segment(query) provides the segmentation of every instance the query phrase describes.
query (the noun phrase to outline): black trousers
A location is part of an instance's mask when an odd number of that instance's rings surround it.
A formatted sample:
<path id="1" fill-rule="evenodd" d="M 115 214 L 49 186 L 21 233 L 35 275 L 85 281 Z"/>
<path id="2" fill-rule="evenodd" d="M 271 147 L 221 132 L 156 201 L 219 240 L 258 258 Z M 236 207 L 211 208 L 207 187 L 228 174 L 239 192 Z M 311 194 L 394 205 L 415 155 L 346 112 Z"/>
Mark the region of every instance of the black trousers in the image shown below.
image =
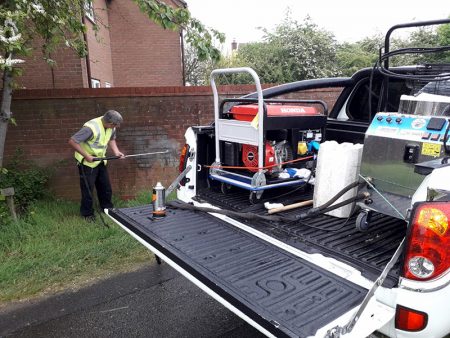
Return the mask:
<path id="1" fill-rule="evenodd" d="M 113 208 L 113 204 L 111 200 L 112 196 L 112 191 L 107 168 L 102 161 L 97 167 L 93 168 L 80 164 L 78 164 L 79 173 L 80 177 L 81 199 L 80 214 L 85 217 L 94 215 L 93 202 L 93 191 L 95 186 L 99 203 L 101 210 L 105 208 Z"/>

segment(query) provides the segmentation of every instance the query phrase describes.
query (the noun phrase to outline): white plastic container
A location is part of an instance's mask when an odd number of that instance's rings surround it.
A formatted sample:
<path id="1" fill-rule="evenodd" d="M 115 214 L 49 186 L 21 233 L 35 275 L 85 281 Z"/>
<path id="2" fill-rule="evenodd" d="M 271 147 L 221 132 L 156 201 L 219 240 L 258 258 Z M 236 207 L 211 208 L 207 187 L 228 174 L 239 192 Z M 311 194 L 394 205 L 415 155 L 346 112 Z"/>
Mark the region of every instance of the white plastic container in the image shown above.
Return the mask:
<path id="1" fill-rule="evenodd" d="M 334 141 L 326 141 L 320 145 L 317 162 L 315 186 L 313 200 L 313 206 L 316 207 L 320 206 L 327 202 L 341 190 L 346 186 L 358 180 L 360 169 L 363 145 L 361 144 L 344 143 L 340 144 Z M 341 218 L 349 217 L 355 204 L 353 203 L 347 205 L 331 211 L 326 214 Z M 357 195 L 357 187 L 353 188 L 336 201 L 335 204 L 353 197 Z"/>

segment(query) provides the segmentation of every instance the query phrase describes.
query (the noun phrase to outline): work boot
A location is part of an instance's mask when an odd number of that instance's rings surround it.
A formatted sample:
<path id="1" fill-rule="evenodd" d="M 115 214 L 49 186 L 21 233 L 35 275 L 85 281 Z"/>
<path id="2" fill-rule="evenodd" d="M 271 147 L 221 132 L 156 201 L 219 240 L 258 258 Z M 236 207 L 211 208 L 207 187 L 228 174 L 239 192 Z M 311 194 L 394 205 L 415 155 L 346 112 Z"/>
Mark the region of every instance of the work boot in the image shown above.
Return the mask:
<path id="1" fill-rule="evenodd" d="M 87 216 L 84 216 L 84 220 L 89 223 L 93 223 L 97 220 L 96 219 L 95 215 L 91 215 Z"/>

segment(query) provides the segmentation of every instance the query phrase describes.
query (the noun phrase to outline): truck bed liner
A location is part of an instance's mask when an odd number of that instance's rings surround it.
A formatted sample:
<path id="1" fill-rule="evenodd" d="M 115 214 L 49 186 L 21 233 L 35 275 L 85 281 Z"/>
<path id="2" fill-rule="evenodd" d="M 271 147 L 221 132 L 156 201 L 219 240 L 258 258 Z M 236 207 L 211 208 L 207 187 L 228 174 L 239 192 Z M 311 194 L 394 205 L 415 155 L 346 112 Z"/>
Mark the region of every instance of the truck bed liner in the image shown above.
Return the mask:
<path id="1" fill-rule="evenodd" d="M 168 211 L 167 217 L 154 221 L 151 217 L 151 206 L 144 206 L 122 209 L 113 209 L 108 212 L 110 216 L 137 236 L 161 252 L 216 294 L 220 296 L 264 328 L 276 336 L 305 337 L 312 335 L 320 328 L 360 304 L 367 290 L 349 282 L 327 271 L 237 228 L 214 216 L 204 213 L 177 209 Z"/>
<path id="2" fill-rule="evenodd" d="M 374 213 L 369 231 L 365 232 L 358 231 L 355 226 L 356 215 L 347 220 L 324 215 L 320 215 L 300 222 L 289 224 L 264 221 L 247 221 L 244 223 L 292 246 L 309 253 L 318 253 L 341 260 L 360 270 L 365 277 L 374 280 L 378 277 L 394 253 L 406 233 L 406 222 L 383 214 Z M 250 204 L 248 192 L 238 189 L 232 190 L 226 195 L 214 189 L 203 189 L 198 192 L 198 198 L 202 200 L 225 209 L 244 212 L 250 211 L 262 214 L 266 212 L 263 203 Z M 289 204 L 304 200 L 312 199 L 312 191 L 297 191 L 296 193 L 276 199 L 265 192 L 262 199 L 266 198 L 272 202 L 277 202 Z M 387 287 L 392 287 L 398 283 L 399 269 L 400 265 L 398 261 L 389 273 L 383 285 Z M 311 207 L 305 207 L 284 212 L 283 214 L 291 216 L 301 213 Z"/>

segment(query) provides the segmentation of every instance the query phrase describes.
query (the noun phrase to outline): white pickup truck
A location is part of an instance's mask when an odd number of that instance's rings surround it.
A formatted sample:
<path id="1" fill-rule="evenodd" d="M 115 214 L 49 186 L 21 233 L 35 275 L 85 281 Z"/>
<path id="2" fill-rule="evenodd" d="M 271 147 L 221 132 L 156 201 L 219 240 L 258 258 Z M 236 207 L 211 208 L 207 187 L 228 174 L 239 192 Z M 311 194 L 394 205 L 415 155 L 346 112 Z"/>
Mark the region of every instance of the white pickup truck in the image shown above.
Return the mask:
<path id="1" fill-rule="evenodd" d="M 212 75 L 215 106 L 214 125 L 189 127 L 180 162 L 180 172 L 186 173 L 176 189 L 178 199 L 167 204 L 164 217 L 152 217 L 152 205 L 122 209 L 106 210 L 110 217 L 132 236 L 215 299 L 269 337 L 366 337 L 375 331 L 391 337 L 444 337 L 450 334 L 450 183 L 447 163 L 450 147 L 447 143 L 450 126 L 450 64 L 429 65 L 389 68 L 389 57 L 398 52 L 389 52 L 390 32 L 403 27 L 449 24 L 450 20 L 428 22 L 395 26 L 387 33 L 385 50 L 377 67 L 362 70 L 349 78 L 306 80 L 261 90 L 257 75 L 250 69 L 215 70 Z M 255 78 L 256 92 L 243 98 L 220 100 L 214 82 L 216 75 L 230 72 L 247 72 Z M 330 111 L 322 100 L 298 100 L 307 89 L 342 88 L 341 93 Z M 318 203 L 318 190 L 324 191 L 326 203 Z M 348 155 L 347 146 L 355 155 Z"/>

